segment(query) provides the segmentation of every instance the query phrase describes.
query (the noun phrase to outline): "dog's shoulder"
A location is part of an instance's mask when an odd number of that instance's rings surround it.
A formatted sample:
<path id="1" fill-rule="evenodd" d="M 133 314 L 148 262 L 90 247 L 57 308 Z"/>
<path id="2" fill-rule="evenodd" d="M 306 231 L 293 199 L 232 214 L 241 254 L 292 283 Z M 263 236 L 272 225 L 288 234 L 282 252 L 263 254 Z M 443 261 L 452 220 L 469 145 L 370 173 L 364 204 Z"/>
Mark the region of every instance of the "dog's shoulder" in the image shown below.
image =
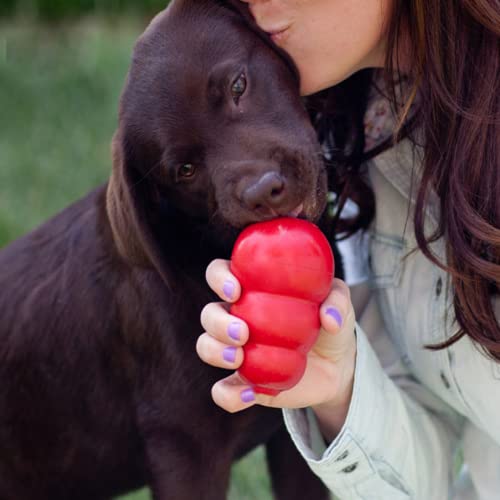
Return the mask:
<path id="1" fill-rule="evenodd" d="M 66 208 L 34 230 L 14 241 L 0 251 L 0 308 L 3 312 L 1 326 L 11 332 L 15 329 L 28 327 L 40 328 L 41 323 L 63 318 L 63 312 L 89 306 L 89 301 L 96 302 L 95 297 L 96 293 L 103 295 L 113 284 L 113 262 L 117 260 L 113 253 L 112 237 L 105 211 L 105 186 L 101 186 Z"/>

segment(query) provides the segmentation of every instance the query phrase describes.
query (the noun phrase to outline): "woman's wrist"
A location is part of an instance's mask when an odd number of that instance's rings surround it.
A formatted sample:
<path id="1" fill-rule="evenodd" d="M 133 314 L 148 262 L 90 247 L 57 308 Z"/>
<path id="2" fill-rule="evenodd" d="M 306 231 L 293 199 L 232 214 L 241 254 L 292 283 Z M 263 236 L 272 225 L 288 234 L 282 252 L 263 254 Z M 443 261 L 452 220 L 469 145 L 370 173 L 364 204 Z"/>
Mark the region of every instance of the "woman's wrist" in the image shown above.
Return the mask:
<path id="1" fill-rule="evenodd" d="M 317 405 L 313 405 L 312 409 L 317 419 L 321 433 L 327 442 L 333 441 L 343 427 L 347 417 L 352 397 L 354 381 L 356 350 L 354 349 L 353 353 L 345 359 L 345 363 L 341 372 L 340 380 L 342 381 L 340 385 L 341 389 L 334 399 Z"/>

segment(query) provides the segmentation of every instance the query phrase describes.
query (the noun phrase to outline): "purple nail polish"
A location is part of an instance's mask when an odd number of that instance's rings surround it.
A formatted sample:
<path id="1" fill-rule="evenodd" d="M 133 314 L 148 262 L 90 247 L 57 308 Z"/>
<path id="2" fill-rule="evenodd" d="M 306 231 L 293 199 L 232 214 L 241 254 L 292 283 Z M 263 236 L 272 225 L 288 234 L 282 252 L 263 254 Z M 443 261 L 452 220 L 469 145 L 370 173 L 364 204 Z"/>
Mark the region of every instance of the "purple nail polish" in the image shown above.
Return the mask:
<path id="1" fill-rule="evenodd" d="M 235 287 L 234 283 L 230 281 L 226 281 L 223 286 L 223 291 L 224 295 L 230 299 L 234 298 L 233 297 Z"/>
<path id="2" fill-rule="evenodd" d="M 326 311 L 326 315 L 327 314 L 333 318 L 334 318 L 338 325 L 341 326 L 342 326 L 342 317 L 340 313 L 337 308 L 332 307 L 328 307 Z"/>
<path id="3" fill-rule="evenodd" d="M 225 348 L 223 351 L 223 359 L 227 362 L 234 363 L 236 358 L 236 351 L 237 347 L 232 346 Z"/>
<path id="4" fill-rule="evenodd" d="M 240 341 L 240 334 L 241 324 L 238 322 L 232 322 L 228 327 L 228 333 L 229 337 L 236 341 Z"/>
<path id="5" fill-rule="evenodd" d="M 255 396 L 254 391 L 250 388 L 246 388 L 248 389 L 243 390 L 240 395 L 241 399 L 244 403 L 248 403 L 253 401 L 255 400 Z"/>

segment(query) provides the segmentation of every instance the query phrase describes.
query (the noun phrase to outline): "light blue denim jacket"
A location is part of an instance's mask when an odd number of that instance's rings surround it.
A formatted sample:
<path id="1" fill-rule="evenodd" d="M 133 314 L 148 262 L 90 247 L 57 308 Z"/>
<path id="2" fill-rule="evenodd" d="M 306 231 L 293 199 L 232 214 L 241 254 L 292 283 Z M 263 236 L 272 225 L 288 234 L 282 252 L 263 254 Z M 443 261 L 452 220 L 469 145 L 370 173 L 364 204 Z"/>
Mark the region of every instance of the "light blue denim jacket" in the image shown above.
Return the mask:
<path id="1" fill-rule="evenodd" d="M 440 342 L 456 333 L 449 276 L 423 256 L 416 243 L 413 228 L 414 198 L 421 158 L 408 139 L 369 161 L 368 173 L 376 198 L 376 216 L 369 235 L 370 300 L 358 318 L 357 331 L 357 354 L 353 395 L 345 424 L 334 441 L 327 446 L 323 443 L 312 410 L 284 410 L 286 425 L 297 447 L 312 469 L 340 500 L 445 500 L 449 498 L 467 500 L 500 500 L 500 365 L 487 357 L 466 336 L 445 350 L 431 351 L 423 346 Z M 437 205 L 434 199 L 427 212 L 426 227 L 430 232 L 437 222 Z M 442 239 L 430 246 L 441 260 L 444 255 L 444 245 Z M 459 478 L 456 473 L 462 460 L 466 463 Z M 500 303 L 495 301 L 495 311 L 500 318 Z M 458 445 L 461 451 L 458 459 L 456 452 Z"/>

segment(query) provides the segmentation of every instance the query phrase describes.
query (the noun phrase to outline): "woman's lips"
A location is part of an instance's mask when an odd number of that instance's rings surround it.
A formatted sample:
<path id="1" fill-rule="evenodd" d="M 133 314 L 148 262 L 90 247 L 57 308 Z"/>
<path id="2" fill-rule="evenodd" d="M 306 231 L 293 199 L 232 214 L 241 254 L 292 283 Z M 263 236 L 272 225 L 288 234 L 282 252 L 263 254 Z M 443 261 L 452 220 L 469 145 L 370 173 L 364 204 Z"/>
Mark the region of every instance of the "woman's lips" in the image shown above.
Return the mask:
<path id="1" fill-rule="evenodd" d="M 288 31 L 290 26 L 285 26 L 287 27 L 265 30 L 270 36 L 273 42 L 277 43 L 278 42 L 283 42 L 286 38 L 288 35 Z"/>

